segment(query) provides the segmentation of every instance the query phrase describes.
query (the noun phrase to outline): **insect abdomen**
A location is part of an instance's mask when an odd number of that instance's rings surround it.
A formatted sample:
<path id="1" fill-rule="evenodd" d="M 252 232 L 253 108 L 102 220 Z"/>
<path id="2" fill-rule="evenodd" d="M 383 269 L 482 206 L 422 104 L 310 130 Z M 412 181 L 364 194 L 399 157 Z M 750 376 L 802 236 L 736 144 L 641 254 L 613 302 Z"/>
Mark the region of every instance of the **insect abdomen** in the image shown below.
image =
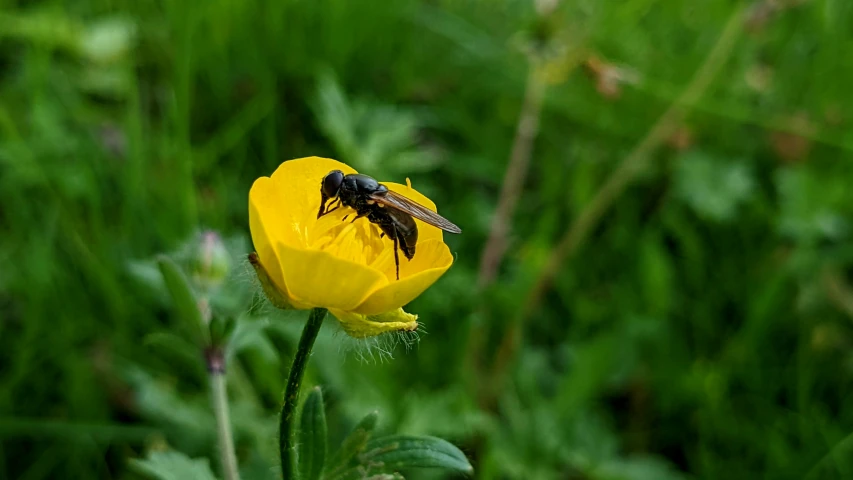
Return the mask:
<path id="1" fill-rule="evenodd" d="M 392 217 L 395 222 L 400 247 L 407 259 L 411 260 L 414 256 L 418 237 L 418 231 L 417 226 L 414 220 L 411 216 L 401 212 L 399 213 L 395 212 Z"/>

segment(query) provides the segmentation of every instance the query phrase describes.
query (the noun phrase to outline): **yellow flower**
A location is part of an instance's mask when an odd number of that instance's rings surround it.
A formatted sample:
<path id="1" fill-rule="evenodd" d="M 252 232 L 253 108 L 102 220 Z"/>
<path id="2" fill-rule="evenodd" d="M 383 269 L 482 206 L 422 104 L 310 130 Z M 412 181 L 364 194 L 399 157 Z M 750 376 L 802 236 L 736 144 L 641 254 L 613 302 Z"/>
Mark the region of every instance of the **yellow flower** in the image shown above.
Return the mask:
<path id="1" fill-rule="evenodd" d="M 317 214 L 321 200 L 320 185 L 324 176 L 332 170 L 341 170 L 346 174 L 357 173 L 354 169 L 338 161 L 317 157 L 309 157 L 283 162 L 270 177 L 262 177 L 256 180 L 249 193 L 250 230 L 257 254 L 250 257 L 270 302 L 282 308 L 307 309 L 317 307 L 327 308 L 340 322 L 345 331 L 353 337 L 367 337 L 390 331 L 411 331 L 417 329 L 417 316 L 404 312 L 402 307 L 418 296 L 439 278 L 451 266 L 453 259 L 440 229 L 416 220 L 419 232 L 415 255 L 410 262 L 400 253 L 400 280 L 396 279 L 393 243 L 388 237 L 380 238 L 380 229 L 365 218 L 350 223 L 355 213 L 351 208 L 342 207 L 318 219 Z M 435 204 L 410 186 L 383 182 L 389 188 L 434 211 Z"/>

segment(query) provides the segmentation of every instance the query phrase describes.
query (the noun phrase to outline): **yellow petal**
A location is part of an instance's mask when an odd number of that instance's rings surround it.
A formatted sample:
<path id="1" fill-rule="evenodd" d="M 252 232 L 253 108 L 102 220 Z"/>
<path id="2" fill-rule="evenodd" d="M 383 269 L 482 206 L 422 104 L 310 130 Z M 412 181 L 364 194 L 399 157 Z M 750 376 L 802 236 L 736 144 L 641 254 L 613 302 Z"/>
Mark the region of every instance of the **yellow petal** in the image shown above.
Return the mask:
<path id="1" fill-rule="evenodd" d="M 278 257 L 273 247 L 275 238 L 279 238 L 282 230 L 287 227 L 281 216 L 276 214 L 281 204 L 278 193 L 269 177 L 261 177 L 256 180 L 250 189 L 249 198 L 249 212 L 250 228 L 253 244 L 263 266 L 271 281 L 284 297 L 288 296 Z"/>
<path id="2" fill-rule="evenodd" d="M 436 205 L 428 198 L 413 188 L 406 185 L 390 182 L 382 182 L 390 190 L 402 195 L 417 203 L 422 205 L 437 213 Z M 415 218 L 418 229 L 418 245 L 422 242 L 432 239 L 437 239 L 443 242 L 443 233 L 441 229 L 425 223 Z"/>
<path id="3" fill-rule="evenodd" d="M 366 300 L 352 311 L 370 316 L 394 310 L 407 304 L 413 300 L 430 286 L 447 271 L 452 264 L 453 258 L 447 246 L 439 240 L 433 239 L 423 243 L 418 242 L 416 254 L 410 262 L 401 255 L 400 264 L 401 279 L 397 281 L 395 276 L 393 255 L 383 254 L 384 265 L 378 265 L 374 268 L 383 268 L 386 273 L 386 278 L 390 277 L 392 280 L 372 293 Z"/>
<path id="4" fill-rule="evenodd" d="M 276 189 L 279 193 L 280 201 L 278 215 L 288 228 L 281 231 L 275 240 L 280 240 L 293 247 L 302 248 L 309 246 L 309 236 L 313 234 L 312 230 L 318 222 L 316 218 L 321 200 L 320 187 L 322 179 L 332 170 L 341 170 L 346 174 L 357 173 L 354 169 L 343 163 L 330 159 L 319 157 L 308 157 L 283 162 L 276 170 L 271 177 Z"/>
<path id="5" fill-rule="evenodd" d="M 292 247 L 281 241 L 275 246 L 277 251 L 288 292 L 301 303 L 313 306 L 346 310 L 351 310 L 363 302 L 367 296 L 387 280 L 383 274 L 362 264 L 338 258 L 326 251 L 304 250 Z"/>
<path id="6" fill-rule="evenodd" d="M 330 311 L 339 321 L 342 327 L 349 336 L 356 338 L 362 338 L 379 335 L 383 333 L 399 331 L 413 331 L 417 329 L 417 315 L 406 313 L 401 307 L 394 310 L 378 315 L 363 315 L 335 309 L 330 309 Z"/>

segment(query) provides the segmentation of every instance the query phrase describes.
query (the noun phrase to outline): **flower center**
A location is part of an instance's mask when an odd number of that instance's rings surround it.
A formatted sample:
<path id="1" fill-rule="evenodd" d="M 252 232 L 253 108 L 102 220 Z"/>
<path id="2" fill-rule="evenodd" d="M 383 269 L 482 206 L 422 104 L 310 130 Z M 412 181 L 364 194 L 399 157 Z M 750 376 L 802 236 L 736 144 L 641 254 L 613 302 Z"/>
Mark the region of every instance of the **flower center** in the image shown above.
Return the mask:
<path id="1" fill-rule="evenodd" d="M 356 211 L 343 207 L 318 219 L 313 228 L 309 230 L 308 242 L 309 248 L 325 251 L 339 258 L 375 268 L 384 271 L 389 260 L 393 266 L 393 242 L 386 237 L 380 239 L 381 229 L 364 217 L 354 221 Z"/>

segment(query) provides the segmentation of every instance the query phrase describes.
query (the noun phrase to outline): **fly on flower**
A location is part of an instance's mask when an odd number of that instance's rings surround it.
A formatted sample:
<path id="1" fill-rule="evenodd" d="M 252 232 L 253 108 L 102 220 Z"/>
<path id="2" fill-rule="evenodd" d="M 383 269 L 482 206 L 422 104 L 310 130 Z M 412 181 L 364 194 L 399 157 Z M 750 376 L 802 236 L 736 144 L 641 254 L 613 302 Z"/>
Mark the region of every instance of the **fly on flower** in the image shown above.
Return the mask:
<path id="1" fill-rule="evenodd" d="M 409 261 L 399 265 L 399 281 L 396 277 L 391 238 L 380 238 L 380 229 L 375 223 L 342 221 L 348 209 L 341 209 L 317 218 L 321 200 L 317 195 L 317 184 L 331 171 L 340 170 L 345 176 L 359 173 L 340 161 L 318 157 L 307 157 L 282 162 L 270 176 L 257 178 L 249 192 L 249 218 L 254 252 L 249 258 L 266 295 L 276 307 L 288 309 L 326 308 L 337 318 L 346 333 L 355 338 L 366 338 L 388 332 L 413 331 L 418 328 L 417 315 L 405 312 L 402 308 L 423 293 L 451 268 L 454 258 L 443 239 L 444 230 L 412 216 L 417 228 L 417 254 Z M 434 202 L 409 185 L 382 181 L 384 187 L 431 211 L 436 211 Z"/>
<path id="2" fill-rule="evenodd" d="M 379 226 L 382 231 L 380 238 L 386 235 L 394 242 L 394 254 L 397 281 L 399 278 L 399 257 L 398 250 L 402 250 L 407 259 L 411 260 L 414 256 L 418 235 L 418 230 L 414 218 L 447 232 L 457 234 L 462 232 L 460 228 L 437 213 L 400 194 L 392 191 L 371 177 L 361 174 L 345 174 L 340 170 L 332 170 L 321 180 L 321 203 L 317 218 L 334 211 L 342 205 L 354 209 L 356 214 L 351 223 L 362 217 L 366 217 L 372 223 Z M 330 209 L 326 210 L 326 202 L 331 199 Z"/>

